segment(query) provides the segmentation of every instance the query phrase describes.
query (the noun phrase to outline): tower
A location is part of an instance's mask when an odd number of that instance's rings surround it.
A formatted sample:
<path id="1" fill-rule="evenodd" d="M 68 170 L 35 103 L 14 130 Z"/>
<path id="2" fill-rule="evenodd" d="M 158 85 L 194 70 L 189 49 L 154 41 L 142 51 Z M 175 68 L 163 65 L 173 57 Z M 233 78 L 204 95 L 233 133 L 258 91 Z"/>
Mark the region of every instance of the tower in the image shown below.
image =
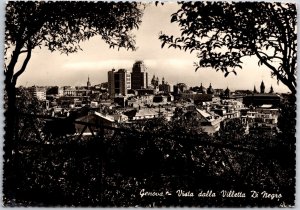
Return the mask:
<path id="1" fill-rule="evenodd" d="M 207 90 L 207 94 L 214 94 L 214 89 L 212 87 L 211 82 L 210 85 L 208 89 Z"/>
<path id="2" fill-rule="evenodd" d="M 151 86 L 152 84 L 154 88 L 155 87 L 156 81 L 155 75 L 153 75 L 153 77 L 151 81 Z"/>
<path id="3" fill-rule="evenodd" d="M 270 94 L 274 93 L 274 91 L 272 85 L 271 85 L 269 93 L 272 93 Z"/>
<path id="4" fill-rule="evenodd" d="M 260 87 L 260 93 L 265 93 L 265 86 L 263 81 L 262 80 Z"/>
<path id="5" fill-rule="evenodd" d="M 136 61 L 133 65 L 131 76 L 131 88 L 134 89 L 140 89 L 147 88 L 148 86 L 148 73 L 146 72 L 146 68 L 143 62 L 144 61 Z"/>
<path id="6" fill-rule="evenodd" d="M 88 89 L 90 89 L 91 85 L 89 78 L 89 77 L 88 75 L 87 88 Z"/>
<path id="7" fill-rule="evenodd" d="M 123 69 L 120 69 L 117 71 L 116 72 L 114 68 L 113 70 L 108 72 L 108 90 L 111 98 L 112 98 L 116 95 L 118 95 L 120 94 L 124 96 L 128 94 L 127 93 L 128 89 L 131 89 L 131 79 L 130 74 L 127 73 L 127 70 Z"/>
<path id="8" fill-rule="evenodd" d="M 169 85 L 167 81 L 166 83 L 164 76 L 162 79 L 162 84 L 159 85 L 159 91 L 163 91 L 165 93 L 169 93 L 170 91 L 170 85 Z"/>
<path id="9" fill-rule="evenodd" d="M 256 89 L 256 86 L 254 85 L 253 93 L 258 93 Z"/>
<path id="10" fill-rule="evenodd" d="M 224 93 L 224 96 L 227 98 L 231 97 L 230 96 L 230 91 L 228 87 L 227 87 Z"/>
<path id="11" fill-rule="evenodd" d="M 207 90 L 206 89 L 202 84 L 201 82 L 201 85 L 199 89 L 200 89 L 199 92 L 203 94 L 206 94 Z"/>

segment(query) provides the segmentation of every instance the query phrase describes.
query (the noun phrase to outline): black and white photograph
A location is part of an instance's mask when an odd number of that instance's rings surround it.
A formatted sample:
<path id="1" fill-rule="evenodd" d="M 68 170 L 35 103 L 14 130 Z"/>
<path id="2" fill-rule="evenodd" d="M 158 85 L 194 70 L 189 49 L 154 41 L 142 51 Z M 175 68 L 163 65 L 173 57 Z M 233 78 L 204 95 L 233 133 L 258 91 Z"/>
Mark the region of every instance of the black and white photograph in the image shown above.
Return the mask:
<path id="1" fill-rule="evenodd" d="M 113 1 L 7 1 L 5 5 L 4 52 L 3 108 L 4 115 L 2 201 L 4 207 L 236 207 L 295 207 L 296 193 L 296 119 L 297 65 L 297 2 L 249 1 L 184 1 L 180 2 L 154 1 L 121 2 Z"/>

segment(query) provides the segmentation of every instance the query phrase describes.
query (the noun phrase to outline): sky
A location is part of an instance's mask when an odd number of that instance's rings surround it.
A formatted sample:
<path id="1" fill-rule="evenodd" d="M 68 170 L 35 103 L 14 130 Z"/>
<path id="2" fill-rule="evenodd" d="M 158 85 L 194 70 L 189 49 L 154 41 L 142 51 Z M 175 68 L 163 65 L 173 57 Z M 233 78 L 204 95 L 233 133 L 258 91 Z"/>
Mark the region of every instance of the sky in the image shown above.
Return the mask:
<path id="1" fill-rule="evenodd" d="M 189 87 L 194 86 L 200 86 L 201 82 L 207 88 L 211 82 L 213 88 L 225 88 L 229 87 L 230 90 L 243 89 L 253 90 L 254 84 L 258 90 L 262 79 L 266 87 L 266 91 L 269 91 L 271 84 L 275 92 L 288 92 L 289 90 L 286 86 L 281 83 L 278 84 L 276 79 L 271 77 L 270 70 L 264 66 L 258 66 L 258 60 L 254 57 L 248 58 L 243 60 L 243 69 L 237 69 L 237 76 L 230 74 L 225 78 L 223 73 L 210 68 L 202 68 L 195 72 L 194 62 L 199 61 L 194 53 L 185 52 L 178 49 L 168 48 L 165 46 L 162 50 L 160 41 L 158 38 L 161 31 L 166 34 L 173 34 L 175 35 L 180 33 L 179 27 L 175 24 L 170 22 L 170 15 L 177 11 L 178 7 L 176 3 L 166 3 L 157 7 L 153 4 L 149 5 L 145 9 L 141 24 L 138 30 L 132 31 L 136 36 L 136 44 L 138 48 L 136 51 L 126 50 L 109 49 L 109 46 L 98 36 L 82 43 L 80 47 L 84 50 L 73 54 L 66 55 L 55 52 L 52 53 L 45 48 L 34 50 L 26 70 L 18 79 L 17 86 L 23 85 L 28 87 L 33 85 L 44 86 L 50 86 L 54 85 L 63 86 L 67 85 L 74 86 L 85 85 L 89 76 L 92 85 L 99 84 L 107 81 L 107 72 L 114 68 L 116 69 L 123 68 L 131 71 L 133 65 L 136 60 L 143 60 L 147 68 L 149 83 L 153 75 L 160 77 L 164 77 L 167 82 L 172 85 L 182 82 L 186 83 Z"/>

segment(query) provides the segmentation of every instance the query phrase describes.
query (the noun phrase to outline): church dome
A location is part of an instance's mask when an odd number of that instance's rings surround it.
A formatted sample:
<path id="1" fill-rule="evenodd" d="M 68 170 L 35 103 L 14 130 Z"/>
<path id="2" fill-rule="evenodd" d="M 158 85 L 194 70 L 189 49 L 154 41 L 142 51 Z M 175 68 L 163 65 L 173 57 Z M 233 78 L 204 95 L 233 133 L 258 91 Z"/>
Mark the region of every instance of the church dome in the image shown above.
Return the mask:
<path id="1" fill-rule="evenodd" d="M 208 89 L 207 88 L 207 93 L 210 94 L 214 94 L 214 90 L 211 85 L 211 82 L 210 85 Z"/>
<path id="2" fill-rule="evenodd" d="M 224 94 L 229 96 L 230 92 L 230 91 L 228 87 L 227 87 L 224 93 L 226 93 Z"/>
<path id="3" fill-rule="evenodd" d="M 206 88 L 202 86 L 202 82 L 201 85 L 199 88 L 199 92 L 205 94 L 206 94 L 207 90 Z"/>

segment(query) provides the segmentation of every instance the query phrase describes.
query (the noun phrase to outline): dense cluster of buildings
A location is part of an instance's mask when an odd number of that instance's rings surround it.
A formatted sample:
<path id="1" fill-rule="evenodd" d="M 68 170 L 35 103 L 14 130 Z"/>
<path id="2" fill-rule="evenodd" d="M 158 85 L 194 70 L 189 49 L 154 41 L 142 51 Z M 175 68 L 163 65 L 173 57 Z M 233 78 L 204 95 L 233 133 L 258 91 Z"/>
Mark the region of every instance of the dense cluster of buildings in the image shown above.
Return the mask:
<path id="1" fill-rule="evenodd" d="M 202 131 L 212 134 L 219 130 L 222 123 L 229 119 L 240 118 L 248 131 L 252 129 L 259 129 L 270 130 L 277 129 L 277 125 L 281 95 L 274 93 L 272 85 L 269 91 L 266 91 L 265 84 L 262 80 L 259 93 L 254 85 L 254 90 L 237 90 L 233 92 L 227 87 L 225 90 L 221 89 L 214 89 L 212 83 L 206 89 L 201 82 L 200 86 L 189 87 L 184 83 L 178 83 L 172 86 L 162 78 L 161 83 L 159 78 L 154 75 L 148 84 L 148 73 L 143 61 L 136 61 L 133 65 L 131 73 L 125 69 L 121 69 L 108 71 L 108 78 L 107 82 L 95 85 L 91 85 L 89 77 L 86 86 L 74 87 L 67 86 L 61 87 L 56 86 L 52 87 L 38 87 L 34 86 L 27 89 L 32 95 L 32 96 L 45 103 L 45 113 L 54 116 L 69 116 L 70 113 L 81 112 L 77 119 L 105 123 L 115 127 L 119 123 L 132 123 L 162 117 L 168 120 L 175 119 L 180 112 L 183 117 L 193 116 L 193 120 L 197 120 Z M 89 111 L 83 113 L 82 108 Z"/>

